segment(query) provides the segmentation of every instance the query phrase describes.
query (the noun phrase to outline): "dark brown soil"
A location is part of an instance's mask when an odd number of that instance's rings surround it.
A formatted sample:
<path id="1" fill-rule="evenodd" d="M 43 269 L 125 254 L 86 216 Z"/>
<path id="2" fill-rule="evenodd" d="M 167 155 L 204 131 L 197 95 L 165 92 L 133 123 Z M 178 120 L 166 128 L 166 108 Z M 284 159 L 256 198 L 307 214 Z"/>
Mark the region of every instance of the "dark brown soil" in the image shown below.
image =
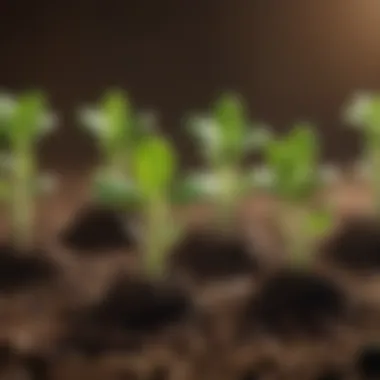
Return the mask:
<path id="1" fill-rule="evenodd" d="M 335 284 L 326 279 L 315 274 L 288 270 L 277 274 L 265 283 L 260 293 L 249 301 L 245 316 L 245 328 L 259 328 L 276 335 L 289 335 L 293 334 L 322 335 L 332 322 L 342 320 L 347 314 L 345 295 Z"/>
<path id="2" fill-rule="evenodd" d="M 322 372 L 320 375 L 319 374 L 315 380 L 345 380 L 347 376 L 345 375 L 347 374 L 338 370 L 334 370 L 327 369 L 329 370 L 322 371 Z"/>
<path id="3" fill-rule="evenodd" d="M 61 242 L 68 248 L 85 255 L 89 256 L 98 254 L 108 250 L 128 249 L 134 247 L 135 241 L 133 234 L 126 228 L 120 216 L 116 211 L 98 206 L 90 205 L 80 209 L 69 227 L 63 231 L 60 237 Z"/>
<path id="4" fill-rule="evenodd" d="M 337 233 L 327 243 L 323 248 L 326 259 L 344 269 L 359 273 L 380 272 L 380 221 L 369 218 L 352 218 L 345 223 Z"/>
<path id="5" fill-rule="evenodd" d="M 59 269 L 55 265 L 55 264 L 47 259 L 47 255 L 42 251 L 38 249 L 33 249 L 29 251 L 21 252 L 13 246 L 9 244 L 3 244 L 0 248 L 0 293 L 6 293 L 6 294 L 29 288 L 36 285 L 46 284 L 54 281 L 59 273 Z"/>
<path id="6" fill-rule="evenodd" d="M 73 331 L 64 344 L 66 350 L 74 350 L 89 355 L 98 355 L 104 352 L 125 351 L 138 350 L 142 339 L 174 325 L 179 325 L 192 317 L 193 307 L 191 300 L 186 294 L 176 287 L 140 281 L 134 281 L 123 279 L 114 285 L 103 299 L 97 304 L 83 311 L 75 324 Z"/>
<path id="7" fill-rule="evenodd" d="M 374 346 L 363 347 L 356 362 L 356 371 L 360 374 L 361 378 L 365 380 L 378 379 L 380 378 L 380 345 L 372 345 Z"/>
<path id="8" fill-rule="evenodd" d="M 253 275 L 259 271 L 259 264 L 255 252 L 251 252 L 247 244 L 237 235 L 224 234 L 216 231 L 206 229 L 190 231 L 174 249 L 171 259 L 171 266 L 173 270 L 188 274 L 193 278 L 201 280 L 218 280 L 243 275 Z"/>
<path id="9" fill-rule="evenodd" d="M 145 333 L 153 332 L 168 325 L 180 322 L 187 318 L 191 309 L 191 301 L 185 294 L 173 286 L 162 286 L 148 282 L 122 281 L 111 288 L 105 299 L 100 304 L 96 306 L 92 312 L 92 317 L 96 323 L 102 324 L 104 326 L 116 326 L 126 330 Z"/>

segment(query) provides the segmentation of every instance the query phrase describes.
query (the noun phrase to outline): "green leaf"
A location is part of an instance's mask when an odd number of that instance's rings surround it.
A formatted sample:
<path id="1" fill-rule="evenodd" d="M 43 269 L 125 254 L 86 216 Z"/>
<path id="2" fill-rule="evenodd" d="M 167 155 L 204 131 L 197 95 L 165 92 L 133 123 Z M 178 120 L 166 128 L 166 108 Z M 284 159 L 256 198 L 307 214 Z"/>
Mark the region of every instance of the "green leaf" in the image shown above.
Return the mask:
<path id="1" fill-rule="evenodd" d="M 266 147 L 273 138 L 271 133 L 268 127 L 258 127 L 254 125 L 246 135 L 244 139 L 245 152 L 256 151 Z"/>
<path id="2" fill-rule="evenodd" d="M 223 137 L 219 127 L 215 120 L 210 116 L 194 116 L 190 118 L 188 123 L 190 132 L 195 138 L 200 146 L 201 153 L 206 160 L 213 166 L 218 165 L 223 155 Z"/>
<path id="3" fill-rule="evenodd" d="M 176 173 L 176 165 L 177 165 L 175 153 L 172 147 L 165 139 L 158 136 L 152 136 L 143 140 L 138 144 L 133 153 L 133 171 L 137 186 L 143 195 L 148 198 L 160 197 L 169 195 L 170 187 Z"/>
<path id="4" fill-rule="evenodd" d="M 0 137 L 5 135 L 6 131 L 13 116 L 16 108 L 16 100 L 11 96 L 7 94 L 3 93 L 4 94 L 0 94 Z"/>
<path id="5" fill-rule="evenodd" d="M 214 109 L 214 114 L 215 120 L 219 127 L 223 142 L 224 152 L 228 156 L 228 159 L 235 160 L 238 158 L 242 151 L 247 129 L 247 120 L 245 108 L 242 99 L 237 95 L 228 93 L 221 96 L 216 103 Z"/>
<path id="6" fill-rule="evenodd" d="M 41 92 L 34 91 L 23 94 L 19 97 L 12 116 L 9 121 L 9 129 L 7 132 L 9 138 L 13 144 L 28 144 L 32 141 L 34 141 L 49 130 L 53 121 L 53 117 L 49 113 L 47 100 Z"/>
<path id="7" fill-rule="evenodd" d="M 273 174 L 274 180 L 273 186 L 275 191 L 281 196 L 294 199 L 306 197 L 314 190 L 318 182 L 318 170 L 319 148 L 317 138 L 310 125 L 305 123 L 299 123 L 283 138 L 271 141 L 268 144 L 265 151 L 266 160 L 268 167 Z"/>
<path id="8" fill-rule="evenodd" d="M 141 198 L 137 188 L 132 182 L 124 179 L 102 174 L 104 175 L 98 175 L 95 179 L 92 190 L 94 199 L 102 204 L 104 204 L 119 207 L 133 208 L 141 206 Z"/>
<path id="9" fill-rule="evenodd" d="M 215 178 L 213 178 L 209 175 L 202 175 L 198 173 L 197 175 L 190 175 L 186 178 L 174 186 L 172 190 L 171 197 L 171 202 L 175 204 L 189 204 L 201 201 L 208 200 L 214 196 L 217 192 L 219 188 L 215 182 Z"/>
<path id="10" fill-rule="evenodd" d="M 329 231 L 330 231 L 333 225 L 333 221 L 331 213 L 327 211 L 323 210 L 312 210 L 308 215 L 305 227 L 309 236 L 313 236 L 317 238 L 321 237 Z"/>
<path id="11" fill-rule="evenodd" d="M 343 119 L 350 125 L 356 128 L 363 128 L 366 132 L 376 136 L 380 136 L 380 94 L 376 93 L 358 93 L 353 97 L 344 111 Z"/>
<path id="12" fill-rule="evenodd" d="M 108 140 L 110 144 L 118 145 L 122 142 L 127 143 L 131 143 L 130 139 L 133 126 L 133 113 L 132 106 L 127 96 L 123 91 L 117 90 L 112 90 L 107 92 L 102 100 L 102 108 L 106 125 L 104 133 L 104 138 Z"/>

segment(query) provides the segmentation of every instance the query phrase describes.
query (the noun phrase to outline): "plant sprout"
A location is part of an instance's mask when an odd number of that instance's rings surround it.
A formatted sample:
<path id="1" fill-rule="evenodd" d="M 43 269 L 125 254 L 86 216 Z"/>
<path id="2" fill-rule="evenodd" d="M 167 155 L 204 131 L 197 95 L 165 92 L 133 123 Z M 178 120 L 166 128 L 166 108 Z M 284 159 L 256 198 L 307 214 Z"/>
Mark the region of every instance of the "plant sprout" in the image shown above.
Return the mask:
<path id="1" fill-rule="evenodd" d="M 16 244 L 22 249 L 26 249 L 31 242 L 32 236 L 32 228 L 35 216 L 34 203 L 35 192 L 40 189 L 42 179 L 38 175 L 37 170 L 35 146 L 41 138 L 53 128 L 55 120 L 54 115 L 50 112 L 48 103 L 43 94 L 39 92 L 27 92 L 16 98 L 4 95 L 0 97 L 0 134 L 9 148 L 9 154 L 2 158 L 2 189 L 2 196 L 10 202 L 12 213 L 12 229 Z"/>
<path id="2" fill-rule="evenodd" d="M 157 135 L 151 135 L 140 141 L 136 146 L 131 157 L 131 180 L 128 186 L 119 189 L 121 199 L 129 206 L 128 202 L 132 202 L 132 206 L 141 214 L 144 234 L 141 241 L 145 271 L 151 277 L 161 276 L 165 269 L 166 254 L 179 237 L 182 231 L 182 226 L 178 224 L 178 221 L 174 221 L 171 208 L 173 199 L 180 199 L 179 193 L 186 187 L 176 181 L 177 177 L 177 158 L 174 150 L 168 141 Z"/>
<path id="3" fill-rule="evenodd" d="M 332 221 L 331 213 L 326 209 L 313 205 L 313 198 L 322 183 L 321 171 L 319 165 L 319 146 L 317 137 L 309 123 L 299 123 L 283 138 L 274 139 L 267 144 L 264 153 L 266 165 L 261 173 L 257 172 L 262 178 L 257 178 L 257 183 L 264 178 L 263 184 L 281 200 L 283 206 L 280 212 L 280 223 L 291 254 L 296 263 L 302 262 L 308 258 L 306 254 L 311 248 L 315 240 L 326 232 L 331 225 Z"/>
<path id="4" fill-rule="evenodd" d="M 131 102 L 127 94 L 120 90 L 112 89 L 105 94 L 96 106 L 92 107 L 87 107 L 81 110 L 80 117 L 81 122 L 96 138 L 103 157 L 104 166 L 98 170 L 94 180 L 94 196 L 102 202 L 120 205 L 131 203 L 131 199 L 124 199 L 127 194 L 131 195 L 133 192 L 129 190 L 132 185 L 130 181 L 131 169 L 131 163 L 134 147 L 154 126 L 155 121 L 153 115 L 145 112 L 139 114 L 134 110 Z"/>
<path id="5" fill-rule="evenodd" d="M 380 128 L 380 93 L 364 93 L 355 95 L 346 108 L 344 114 L 344 120 L 351 126 L 360 129 L 363 134 L 365 139 L 364 146 L 364 161 L 371 174 L 373 189 L 374 187 L 376 209 L 379 214 L 380 212 Z"/>
<path id="6" fill-rule="evenodd" d="M 245 107 L 239 96 L 232 94 L 224 94 L 218 99 L 209 115 L 193 117 L 190 122 L 190 131 L 197 139 L 204 159 L 207 165 L 207 172 L 194 175 L 191 179 L 200 194 L 210 197 L 216 204 L 221 213 L 222 221 L 229 220 L 240 198 L 247 190 L 247 174 L 242 167 L 243 161 L 247 154 L 260 148 L 266 144 L 270 137 L 268 130 L 257 126 L 252 126 L 249 122 Z"/>

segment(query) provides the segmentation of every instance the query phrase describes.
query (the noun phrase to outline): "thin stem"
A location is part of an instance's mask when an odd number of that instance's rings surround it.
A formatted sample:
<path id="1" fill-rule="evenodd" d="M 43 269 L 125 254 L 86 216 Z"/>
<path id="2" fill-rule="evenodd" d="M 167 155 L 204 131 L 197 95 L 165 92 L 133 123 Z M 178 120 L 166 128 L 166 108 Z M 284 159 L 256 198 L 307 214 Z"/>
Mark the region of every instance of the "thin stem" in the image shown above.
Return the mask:
<path id="1" fill-rule="evenodd" d="M 168 223 L 167 214 L 168 210 L 165 202 L 161 200 L 152 200 L 147 204 L 146 215 L 146 234 L 144 238 L 145 245 L 143 254 L 144 260 L 144 267 L 149 277 L 153 278 L 160 277 L 164 274 L 167 245 L 167 240 L 166 242 L 168 228 L 171 228 L 166 224 Z"/>
<path id="2" fill-rule="evenodd" d="M 239 171 L 235 168 L 222 168 L 219 173 L 221 179 L 222 187 L 218 201 L 217 208 L 218 206 L 218 221 L 222 227 L 228 227 L 233 223 L 236 210 L 240 198 L 239 179 Z"/>
<path id="3" fill-rule="evenodd" d="M 291 265 L 297 267 L 302 267 L 308 262 L 310 253 L 312 237 L 306 227 L 308 215 L 307 208 L 305 205 L 296 203 L 291 203 L 291 205 L 281 206 L 281 215 L 280 215 L 282 227 L 285 237 L 288 253 L 290 256 Z"/>
<path id="4" fill-rule="evenodd" d="M 372 169 L 372 177 L 375 202 L 375 208 L 377 215 L 380 215 L 380 150 L 377 146 L 373 147 L 370 153 L 370 158 Z"/>
<path id="5" fill-rule="evenodd" d="M 14 174 L 13 183 L 14 184 L 12 198 L 13 231 L 15 239 L 15 243 L 21 250 L 25 250 L 31 242 L 32 238 L 32 230 L 35 214 L 33 199 L 33 182 L 35 167 L 34 158 L 30 148 L 26 149 L 22 148 L 15 152 Z"/>

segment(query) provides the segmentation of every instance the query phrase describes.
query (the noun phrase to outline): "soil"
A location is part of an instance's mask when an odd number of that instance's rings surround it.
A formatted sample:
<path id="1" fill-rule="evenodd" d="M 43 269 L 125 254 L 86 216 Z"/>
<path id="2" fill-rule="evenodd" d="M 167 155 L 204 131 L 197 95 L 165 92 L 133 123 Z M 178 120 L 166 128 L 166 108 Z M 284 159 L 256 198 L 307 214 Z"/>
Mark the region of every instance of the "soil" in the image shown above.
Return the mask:
<path id="1" fill-rule="evenodd" d="M 336 234 L 331 237 L 323 248 L 324 258 L 333 264 L 337 265 L 343 269 L 359 274 L 375 273 L 380 271 L 380 221 L 373 218 L 365 217 L 355 217 L 347 220 L 337 232 Z"/>
<path id="2" fill-rule="evenodd" d="M 376 345 L 372 346 L 364 347 L 360 353 L 355 364 L 356 370 L 360 375 L 364 379 L 376 379 L 380 378 L 380 346 Z"/>
<path id="3" fill-rule="evenodd" d="M 315 274 L 292 270 L 284 270 L 267 280 L 257 297 L 255 294 L 248 304 L 245 315 L 245 324 L 247 328 L 258 328 L 277 336 L 301 335 L 320 336 L 329 331 L 328 326 L 332 323 L 340 323 L 348 313 L 345 295 L 337 285 L 327 279 Z"/>
<path id="4" fill-rule="evenodd" d="M 47 258 L 47 254 L 38 249 L 33 249 L 26 251 L 20 251 L 10 244 L 3 244 L 0 248 L 0 293 L 7 294 L 38 285 L 51 283 L 55 280 L 59 272 L 59 268 L 51 261 Z"/>
<path id="5" fill-rule="evenodd" d="M 119 213 L 113 210 L 96 205 L 89 205 L 81 208 L 75 216 L 71 224 L 61 234 L 60 239 L 64 246 L 74 252 L 79 252 L 84 255 L 96 255 L 110 250 L 129 249 L 134 247 L 135 241 L 133 234 L 127 229 L 121 219 Z"/>
<path id="6" fill-rule="evenodd" d="M 158 333 L 170 327 L 184 323 L 191 317 L 193 308 L 191 300 L 186 293 L 174 286 L 165 284 L 154 284 L 141 280 L 121 279 L 114 285 L 100 302 L 82 311 L 75 322 L 71 335 L 65 343 L 66 349 L 82 352 L 87 355 L 97 355 L 109 351 L 132 351 L 141 349 L 141 341 L 150 336 Z"/>
<path id="7" fill-rule="evenodd" d="M 139 355 L 153 348 L 159 352 L 163 344 L 162 337 L 169 339 L 173 331 L 185 331 L 187 324 L 193 324 L 196 338 L 199 309 L 194 309 L 195 300 L 171 280 L 158 284 L 124 277 L 118 280 L 110 275 L 109 291 L 99 299 L 91 299 L 91 307 L 77 307 L 65 320 L 63 339 L 52 344 L 51 351 L 58 354 L 61 367 L 51 373 L 58 373 L 57 377 L 47 377 L 54 380 L 79 379 L 120 380 L 124 378 L 158 380 L 170 378 L 170 380 L 218 380 L 293 379 L 298 376 L 296 372 L 284 376 L 277 362 L 273 368 L 263 368 L 255 362 L 254 356 L 260 348 L 256 332 L 267 337 L 266 345 L 270 346 L 272 337 L 281 339 L 301 336 L 313 346 L 316 338 L 326 342 L 324 348 L 329 347 L 329 325 L 343 325 L 350 312 L 346 296 L 336 283 L 319 274 L 295 271 L 284 268 L 267 279 L 244 301 L 245 308 L 236 321 L 228 320 L 238 326 L 242 336 L 252 341 L 256 353 L 249 357 L 244 369 L 229 370 L 229 357 L 236 346 L 217 348 L 207 341 L 207 335 L 201 336 L 205 341 L 195 343 L 202 347 L 195 377 L 169 375 L 166 362 L 158 355 L 150 368 L 140 363 Z M 189 233 L 173 252 L 171 262 L 172 272 L 185 273 L 199 281 L 227 281 L 232 278 L 249 277 L 260 277 L 261 270 L 257 257 L 257 247 L 248 245 L 240 236 L 195 230 Z M 68 250 L 84 257 L 83 262 L 67 266 L 64 270 L 83 264 L 95 277 L 93 267 L 84 263 L 98 262 L 98 257 L 114 250 L 133 250 L 135 246 L 134 235 L 124 229 L 116 212 L 82 202 L 73 205 L 73 210 L 79 210 L 69 226 L 59 237 Z M 325 247 L 326 257 L 338 266 L 360 273 L 379 270 L 380 262 L 377 246 L 380 242 L 377 223 L 353 219 Z M 26 289 L 33 291 L 35 285 L 49 289 L 60 268 L 48 260 L 45 252 L 35 251 L 25 254 L 18 252 L 10 245 L 4 244 L 0 249 L 0 295 Z M 344 367 L 341 372 L 321 363 L 317 377 L 310 380 L 350 379 L 345 374 L 361 373 L 363 378 L 378 377 L 379 352 L 371 346 L 361 350 L 347 360 L 356 368 Z M 46 366 L 56 366 L 49 356 L 38 355 L 32 350 L 15 354 L 36 379 L 45 380 Z M 80 369 L 65 377 L 65 359 L 76 353 L 90 358 Z M 131 353 L 137 357 L 131 363 L 143 367 L 144 376 L 126 364 L 120 369 L 105 370 L 107 360 L 113 363 Z M 224 314 L 229 315 L 233 306 L 228 302 L 211 315 Z M 0 356 L 1 364 L 10 360 L 6 341 Z M 182 350 L 177 346 L 170 348 L 176 363 L 181 361 L 175 355 Z M 66 210 L 67 202 L 55 208 L 68 216 L 71 210 Z M 312 349 L 305 354 L 307 363 L 315 362 Z M 79 280 L 72 289 L 73 296 L 81 291 Z M 89 272 L 77 270 L 89 278 L 91 284 L 95 283 Z M 33 324 L 40 328 L 38 321 L 47 319 L 34 317 Z M 303 355 L 298 366 L 305 366 Z M 282 362 L 283 367 L 289 367 L 289 363 Z M 42 231 L 48 230 L 45 225 L 40 227 Z M 347 354 L 335 351 L 336 356 Z M 215 320 L 210 319 L 209 324 L 215 324 Z M 118 260 L 111 255 L 110 261 Z M 55 213 L 51 218 L 58 218 Z"/>
<path id="8" fill-rule="evenodd" d="M 201 281 L 208 280 L 222 280 L 237 276 L 252 275 L 257 274 L 259 270 L 259 263 L 256 254 L 240 236 L 227 234 L 205 228 L 190 231 L 173 250 L 170 264 L 173 270 L 188 274 L 193 278 Z"/>

